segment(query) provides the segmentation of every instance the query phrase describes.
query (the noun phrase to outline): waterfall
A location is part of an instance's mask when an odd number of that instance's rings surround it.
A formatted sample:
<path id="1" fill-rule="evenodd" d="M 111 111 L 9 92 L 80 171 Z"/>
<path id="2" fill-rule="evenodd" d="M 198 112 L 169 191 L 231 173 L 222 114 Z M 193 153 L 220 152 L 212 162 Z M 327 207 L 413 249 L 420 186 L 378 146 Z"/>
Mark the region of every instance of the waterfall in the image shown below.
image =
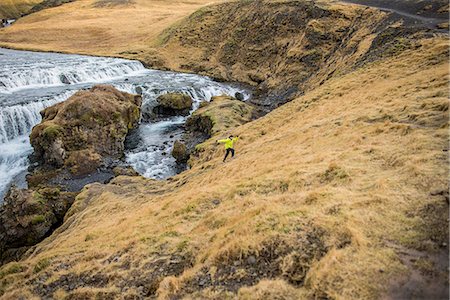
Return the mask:
<path id="1" fill-rule="evenodd" d="M 16 65 L 12 68 L 5 67 L 0 70 L 0 93 L 9 93 L 20 90 L 33 88 L 57 86 L 86 83 L 97 83 L 138 75 L 146 71 L 143 65 L 137 61 L 130 61 L 119 59 L 114 60 L 103 58 L 89 58 L 89 59 L 69 61 L 65 63 L 55 64 L 51 64 L 40 63 L 33 65 L 26 64 L 22 65 Z"/>
<path id="2" fill-rule="evenodd" d="M 23 135 L 28 135 L 33 127 L 40 122 L 41 118 L 40 112 L 45 108 L 65 100 L 75 93 L 75 91 L 68 91 L 51 99 L 33 102 L 25 104 L 21 104 L 10 106 L 0 108 L 0 145 Z"/>

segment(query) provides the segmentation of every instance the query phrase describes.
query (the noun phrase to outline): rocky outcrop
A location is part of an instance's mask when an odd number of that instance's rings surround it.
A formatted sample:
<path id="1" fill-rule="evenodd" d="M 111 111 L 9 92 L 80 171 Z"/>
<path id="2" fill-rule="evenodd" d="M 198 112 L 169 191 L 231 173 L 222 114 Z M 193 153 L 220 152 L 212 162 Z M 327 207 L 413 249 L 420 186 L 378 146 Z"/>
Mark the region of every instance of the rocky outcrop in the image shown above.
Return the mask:
<path id="1" fill-rule="evenodd" d="M 156 105 L 152 106 L 144 106 L 142 110 L 142 116 L 143 120 L 148 121 L 157 121 L 164 118 L 172 116 L 179 116 L 177 115 L 185 116 L 189 115 L 193 102 L 192 98 L 188 95 L 180 93 L 168 93 L 159 96 L 156 100 Z"/>
<path id="2" fill-rule="evenodd" d="M 123 155 L 125 138 L 129 130 L 137 126 L 140 119 L 140 108 L 142 101 L 141 96 L 124 93 L 117 90 L 110 86 L 104 86 L 100 85 L 86 91 L 80 91 L 66 101 L 48 108 L 41 112 L 43 119 L 41 123 L 34 127 L 30 136 L 30 140 L 34 150 L 34 155 L 41 164 L 56 168 L 66 167 L 73 175 L 85 175 L 93 172 L 103 164 L 107 164 L 110 159 L 120 159 Z"/>
<path id="3" fill-rule="evenodd" d="M 188 150 L 185 144 L 180 141 L 176 140 L 178 141 L 175 141 L 172 151 L 172 156 L 176 159 L 177 163 L 185 163 L 187 162 L 189 158 L 189 154 L 187 150 Z"/>
<path id="4" fill-rule="evenodd" d="M 4 200 L 4 204 L 0 208 L 0 263 L 10 260 L 15 258 L 30 246 L 35 244 L 50 234 L 55 227 L 62 223 L 65 214 L 74 200 L 76 193 L 64 192 L 55 187 L 51 188 L 48 187 L 35 190 L 28 189 L 22 190 L 12 187 L 9 191 Z"/>
<path id="5" fill-rule="evenodd" d="M 197 156 L 205 149 L 200 144 L 215 135 L 221 134 L 225 134 L 230 130 L 238 126 L 246 123 L 252 120 L 256 113 L 256 109 L 253 106 L 229 96 L 218 96 L 212 98 L 210 102 L 202 102 L 199 109 L 197 110 L 186 120 L 185 125 L 186 131 L 181 141 L 175 141 L 172 152 L 172 156 L 176 159 L 178 163 L 185 163 L 189 161 L 189 166 L 194 162 L 190 160 L 192 155 Z"/>
<path id="6" fill-rule="evenodd" d="M 152 110 L 156 114 L 172 116 L 177 115 L 188 115 L 193 103 L 192 99 L 190 96 L 180 93 L 169 93 L 161 95 L 157 99 L 158 105 Z"/>

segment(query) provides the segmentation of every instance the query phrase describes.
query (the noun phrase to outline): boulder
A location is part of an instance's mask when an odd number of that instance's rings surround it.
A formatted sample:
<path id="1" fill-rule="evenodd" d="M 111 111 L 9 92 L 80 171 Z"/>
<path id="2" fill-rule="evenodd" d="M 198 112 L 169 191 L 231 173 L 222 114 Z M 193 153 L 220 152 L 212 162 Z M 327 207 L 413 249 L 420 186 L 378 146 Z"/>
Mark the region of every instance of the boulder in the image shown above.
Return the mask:
<path id="1" fill-rule="evenodd" d="M 62 74 L 60 76 L 60 81 L 65 84 L 71 84 L 70 80 L 68 79 L 66 75 Z"/>
<path id="2" fill-rule="evenodd" d="M 4 200 L 4 204 L 0 208 L 0 263 L 5 262 L 14 257 L 14 249 L 20 249 L 24 247 L 32 246 L 50 234 L 53 228 L 58 224 L 62 223 L 65 213 L 73 202 L 75 197 L 75 193 L 63 192 L 58 188 L 42 188 L 38 190 L 22 190 L 12 187 L 7 194 Z"/>
<path id="3" fill-rule="evenodd" d="M 176 140 L 178 141 L 175 141 L 172 151 L 172 156 L 176 159 L 177 163 L 185 163 L 188 161 L 190 153 L 189 153 L 187 148 L 185 144 L 180 141 Z"/>
<path id="4" fill-rule="evenodd" d="M 108 158 L 117 159 L 123 156 L 125 138 L 129 130 L 137 126 L 140 119 L 140 108 L 142 101 L 141 96 L 120 92 L 111 86 L 99 85 L 85 91 L 80 91 L 65 101 L 50 107 L 41 112 L 43 121 L 34 127 L 30 136 L 30 140 L 33 147 L 35 157 L 41 164 L 56 168 L 67 167 L 73 174 L 84 175 L 94 171 Z"/>
<path id="5" fill-rule="evenodd" d="M 241 92 L 236 92 L 235 94 L 235 98 L 240 101 L 244 101 L 245 99 L 244 94 L 240 93 Z"/>
<path id="6" fill-rule="evenodd" d="M 118 166 L 113 168 L 113 172 L 115 176 L 139 176 L 139 174 L 133 167 L 129 166 Z"/>
<path id="7" fill-rule="evenodd" d="M 153 108 L 153 112 L 158 115 L 167 116 L 184 115 L 188 115 L 193 103 L 192 99 L 190 96 L 180 93 L 168 93 L 158 96 L 157 101 L 158 105 Z"/>

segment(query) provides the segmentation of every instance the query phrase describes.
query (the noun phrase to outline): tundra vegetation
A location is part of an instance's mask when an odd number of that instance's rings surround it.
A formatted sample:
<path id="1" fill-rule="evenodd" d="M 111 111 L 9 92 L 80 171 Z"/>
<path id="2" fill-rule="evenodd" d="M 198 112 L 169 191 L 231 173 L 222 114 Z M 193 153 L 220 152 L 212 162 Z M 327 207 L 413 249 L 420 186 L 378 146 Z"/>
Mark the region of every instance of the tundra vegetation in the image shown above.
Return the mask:
<path id="1" fill-rule="evenodd" d="M 448 298 L 448 54 L 448 36 L 442 32 L 406 25 L 399 19 L 375 9 L 329 1 L 236 1 L 204 7 L 190 14 L 208 1 L 137 1 L 110 5 L 95 5 L 93 0 L 74 2 L 27 16 L 11 27 L 0 32 L 0 43 L 14 47 L 120 56 L 139 59 L 153 67 L 195 72 L 226 80 L 235 80 L 253 85 L 257 92 L 252 102 L 271 111 L 259 119 L 227 127 L 228 114 L 211 117 L 207 141 L 196 148 L 189 170 L 163 181 L 150 180 L 137 176 L 118 176 L 108 184 L 87 185 L 76 198 L 60 227 L 50 236 L 27 252 L 20 260 L 0 267 L 0 294 L 6 299 L 41 297 L 66 298 L 117 298 L 136 299 L 150 297 L 165 299 L 309 299 Z M 240 136 L 236 158 L 222 164 L 223 149 L 214 145 L 215 139 L 231 134 Z M 199 109 L 205 113 L 215 106 L 214 102 Z M 48 136 L 58 135 L 58 127 L 48 130 Z M 60 36 L 54 33 L 60 24 Z"/>

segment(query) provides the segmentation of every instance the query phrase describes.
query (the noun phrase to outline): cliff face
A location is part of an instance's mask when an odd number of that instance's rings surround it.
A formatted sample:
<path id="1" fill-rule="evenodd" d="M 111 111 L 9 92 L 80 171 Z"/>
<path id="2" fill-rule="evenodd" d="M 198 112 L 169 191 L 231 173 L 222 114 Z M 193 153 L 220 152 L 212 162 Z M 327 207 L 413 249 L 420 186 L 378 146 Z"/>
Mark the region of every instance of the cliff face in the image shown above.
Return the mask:
<path id="1" fill-rule="evenodd" d="M 433 38 L 419 41 L 417 49 L 409 50 L 342 76 L 331 78 L 322 85 L 259 119 L 233 129 L 233 133 L 241 137 L 236 146 L 236 158 L 222 164 L 223 147 L 208 147 L 193 168 L 166 181 L 154 181 L 138 177 L 120 176 L 107 185 L 96 184 L 88 185 L 77 198 L 61 227 L 41 243 L 21 261 L 3 266 L 0 270 L 0 293 L 7 299 L 42 297 L 65 298 L 136 298 L 157 297 L 161 299 L 185 298 L 218 299 L 231 298 L 252 299 L 287 299 L 320 298 L 364 299 L 424 297 L 430 299 L 443 298 L 447 296 L 448 238 L 448 184 L 446 180 L 448 160 L 448 43 L 446 39 Z"/>

